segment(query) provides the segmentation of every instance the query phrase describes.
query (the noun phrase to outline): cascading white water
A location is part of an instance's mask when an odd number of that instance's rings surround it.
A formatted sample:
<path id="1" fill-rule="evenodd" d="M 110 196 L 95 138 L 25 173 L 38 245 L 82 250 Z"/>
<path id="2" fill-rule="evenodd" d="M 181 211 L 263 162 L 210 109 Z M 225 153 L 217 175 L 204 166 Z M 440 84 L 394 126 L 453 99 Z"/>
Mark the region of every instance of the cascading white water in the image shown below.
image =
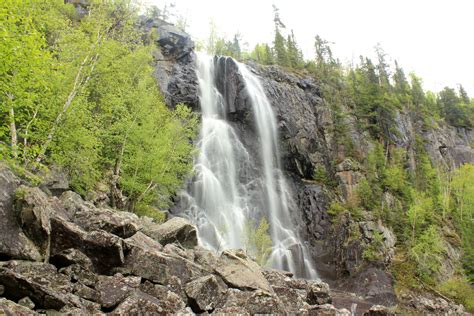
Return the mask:
<path id="1" fill-rule="evenodd" d="M 232 248 L 245 248 L 245 227 L 247 219 L 257 217 L 258 213 L 267 215 L 270 226 L 273 245 L 270 263 L 276 268 L 293 271 L 296 276 L 316 279 L 317 275 L 308 257 L 306 248 L 300 240 L 291 219 L 290 210 L 294 203 L 280 166 L 276 120 L 271 106 L 257 77 L 250 72 L 245 65 L 238 63 L 239 71 L 244 81 L 253 110 L 259 141 L 260 153 L 249 153 L 226 118 L 227 109 L 223 97 L 216 87 L 215 66 L 214 58 L 197 53 L 197 74 L 199 85 L 202 116 L 202 126 L 198 145 L 200 152 L 194 164 L 194 176 L 190 188 L 182 194 L 182 199 L 186 200 L 184 214 L 197 225 L 199 238 L 202 245 L 216 251 Z M 260 159 L 263 169 L 261 173 L 250 170 L 253 161 Z"/>
<path id="2" fill-rule="evenodd" d="M 270 103 L 258 78 L 253 74 L 249 70 L 244 64 L 238 63 L 239 70 L 245 83 L 252 105 L 257 128 L 260 139 L 262 162 L 264 169 L 265 188 L 266 193 L 272 240 L 274 245 L 272 254 L 270 258 L 272 263 L 276 268 L 289 270 L 299 275 L 311 278 L 317 277 L 316 272 L 312 265 L 307 253 L 307 249 L 302 243 L 298 236 L 291 218 L 290 209 L 290 204 L 294 204 L 280 165 L 280 157 L 278 145 L 278 135 L 276 119 Z"/>

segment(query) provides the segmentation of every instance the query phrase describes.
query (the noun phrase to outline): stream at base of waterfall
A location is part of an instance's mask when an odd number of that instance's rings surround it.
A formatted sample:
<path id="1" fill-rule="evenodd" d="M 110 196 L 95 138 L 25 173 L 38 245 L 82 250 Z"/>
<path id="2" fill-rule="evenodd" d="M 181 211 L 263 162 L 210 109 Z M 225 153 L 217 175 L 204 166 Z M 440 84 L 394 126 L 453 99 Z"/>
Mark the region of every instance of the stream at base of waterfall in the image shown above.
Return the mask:
<path id="1" fill-rule="evenodd" d="M 199 239 L 202 246 L 218 252 L 230 248 L 246 248 L 246 233 L 250 221 L 258 223 L 262 216 L 266 218 L 270 226 L 269 232 L 272 240 L 272 247 L 267 264 L 278 269 L 288 270 L 294 273 L 296 277 L 314 279 L 318 277 L 310 258 L 306 247 L 299 237 L 290 213 L 296 208 L 292 195 L 280 166 L 277 125 L 275 115 L 257 76 L 250 71 L 246 65 L 236 62 L 241 77 L 245 85 L 246 94 L 251 106 L 258 142 L 258 152 L 252 152 L 244 143 L 228 119 L 225 98 L 218 90 L 216 84 L 216 66 L 218 59 L 231 57 L 212 57 L 197 52 L 196 57 L 196 69 L 199 87 L 199 97 L 202 116 L 201 129 L 198 143 L 199 153 L 195 160 L 193 176 L 185 190 L 180 194 L 181 206 L 180 215 L 188 218 L 197 226 Z"/>

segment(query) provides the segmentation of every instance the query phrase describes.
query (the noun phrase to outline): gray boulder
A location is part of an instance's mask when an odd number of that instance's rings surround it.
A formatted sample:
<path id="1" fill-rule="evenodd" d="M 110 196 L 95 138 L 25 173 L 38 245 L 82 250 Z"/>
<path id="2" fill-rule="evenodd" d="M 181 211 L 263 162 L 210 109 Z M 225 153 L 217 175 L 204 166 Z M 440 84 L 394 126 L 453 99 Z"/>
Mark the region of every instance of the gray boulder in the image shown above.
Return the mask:
<path id="1" fill-rule="evenodd" d="M 9 168 L 2 163 L 0 163 L 0 247 L 0 258 L 23 259 L 37 261 L 41 261 L 43 258 L 39 250 L 36 246 L 26 235 L 21 229 L 18 223 L 13 207 L 14 193 L 21 183 L 20 179 L 13 174 Z"/>
<path id="2" fill-rule="evenodd" d="M 122 240 L 118 237 L 104 231 L 95 231 L 87 232 L 83 230 L 78 226 L 74 224 L 58 218 L 51 218 L 51 255 L 53 256 L 71 248 L 78 249 L 91 259 L 94 266 L 95 271 L 102 273 L 106 273 L 115 267 L 121 266 L 124 262 L 124 258 L 122 246 Z"/>
<path id="3" fill-rule="evenodd" d="M 199 313 L 207 311 L 213 311 L 217 305 L 216 303 L 220 301 L 225 293 L 227 288 L 222 280 L 218 280 L 216 276 L 212 275 L 208 275 L 197 279 L 193 281 L 186 284 L 185 289 L 186 294 L 189 299 L 189 304 L 195 313 Z"/>
<path id="4" fill-rule="evenodd" d="M 229 287 L 237 288 L 243 290 L 255 290 L 260 289 L 269 293 L 272 292 L 270 285 L 263 275 L 260 266 L 256 263 L 248 258 L 242 251 L 234 250 L 226 250 L 221 255 L 215 269 L 216 273 L 221 277 Z"/>
<path id="5" fill-rule="evenodd" d="M 10 261 L 0 264 L 0 283 L 5 286 L 5 297 L 15 301 L 19 300 L 27 296 L 31 299 L 38 308 L 50 309 L 54 309 L 58 310 L 68 305 L 79 307 L 81 306 L 80 299 L 72 294 L 72 284 L 66 276 L 57 272 L 56 268 L 53 265 L 45 263 L 21 261 Z"/>
<path id="6" fill-rule="evenodd" d="M 311 305 L 319 305 L 328 304 L 332 303 L 332 299 L 330 296 L 330 292 L 329 285 L 326 283 L 319 281 L 309 282 L 309 289 L 307 297 L 307 302 Z"/>
<path id="7" fill-rule="evenodd" d="M 185 219 L 180 217 L 174 217 L 162 224 L 158 225 L 148 226 L 143 229 L 143 233 L 151 237 L 159 242 L 164 245 L 171 243 L 180 243 L 183 247 L 192 248 L 197 246 L 197 232 L 195 227 L 192 223 Z"/>
<path id="8" fill-rule="evenodd" d="M 41 315 L 37 313 L 28 308 L 14 302 L 6 299 L 4 298 L 0 298 L 0 314 L 3 315 L 11 315 L 22 316 Z"/>
<path id="9" fill-rule="evenodd" d="M 133 235 L 142 228 L 138 216 L 132 213 L 108 209 L 106 208 L 84 208 L 75 213 L 74 220 L 75 223 L 87 231 L 98 230 L 103 230 L 123 238 L 127 238 Z"/>

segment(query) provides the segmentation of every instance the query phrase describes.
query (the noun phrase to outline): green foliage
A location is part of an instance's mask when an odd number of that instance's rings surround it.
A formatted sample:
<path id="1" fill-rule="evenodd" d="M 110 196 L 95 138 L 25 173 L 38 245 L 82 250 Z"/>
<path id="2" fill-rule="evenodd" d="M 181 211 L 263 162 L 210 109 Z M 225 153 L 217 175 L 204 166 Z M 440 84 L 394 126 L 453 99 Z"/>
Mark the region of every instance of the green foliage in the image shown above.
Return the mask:
<path id="1" fill-rule="evenodd" d="M 438 285 L 437 289 L 443 294 L 447 296 L 464 305 L 468 312 L 474 312 L 474 288 L 465 279 L 461 278 L 452 278 Z"/>
<path id="2" fill-rule="evenodd" d="M 0 47 L 1 64 L 0 69 L 0 154 L 28 171 L 37 171 L 45 164 L 59 164 L 70 174 L 72 188 L 84 195 L 93 189 L 99 180 L 106 183 L 116 177 L 116 184 L 129 198 L 131 210 L 139 203 L 154 203 L 158 206 L 165 206 L 191 168 L 194 149 L 190 141 L 196 135 L 198 122 L 195 114 L 180 104 L 174 111 L 167 110 L 152 76 L 152 48 L 141 42 L 137 29 L 138 9 L 131 1 L 91 1 L 88 15 L 79 18 L 73 6 L 60 0 L 45 1 L 32 0 L 27 7 L 22 1 L 7 0 L 0 3 L 0 36 L 4 39 Z"/>
<path id="3" fill-rule="evenodd" d="M 436 226 L 431 225 L 417 238 L 409 253 L 410 258 L 416 263 L 416 272 L 422 280 L 431 284 L 436 273 L 438 273 L 442 263 L 445 252 L 445 248 L 443 240 Z"/>
<path id="4" fill-rule="evenodd" d="M 383 245 L 383 234 L 378 231 L 374 231 L 374 240 L 372 240 L 370 244 L 364 250 L 363 254 L 363 258 L 370 261 L 376 261 L 382 258 L 382 256 L 381 249 Z"/>
<path id="5" fill-rule="evenodd" d="M 334 179 L 331 178 L 326 169 L 324 166 L 318 166 L 314 168 L 313 179 L 314 180 L 330 187 L 335 187 L 338 185 L 337 184 Z"/>
<path id="6" fill-rule="evenodd" d="M 454 171 L 451 183 L 452 191 L 455 201 L 455 208 L 453 212 L 454 214 L 456 225 L 461 234 L 463 250 L 464 250 L 463 262 L 469 281 L 474 284 L 474 166 L 470 164 L 465 164 Z"/>
<path id="7" fill-rule="evenodd" d="M 139 203 L 134 206 L 133 212 L 139 216 L 146 216 L 152 218 L 155 223 L 162 223 L 166 221 L 166 214 L 156 208 L 145 203 Z"/>
<path id="8" fill-rule="evenodd" d="M 262 266 L 269 264 L 268 260 L 272 250 L 272 241 L 271 237 L 269 233 L 269 225 L 266 218 L 262 218 L 258 225 L 251 219 L 246 221 L 245 226 L 245 247 L 251 256 L 253 256 L 258 264 Z"/>

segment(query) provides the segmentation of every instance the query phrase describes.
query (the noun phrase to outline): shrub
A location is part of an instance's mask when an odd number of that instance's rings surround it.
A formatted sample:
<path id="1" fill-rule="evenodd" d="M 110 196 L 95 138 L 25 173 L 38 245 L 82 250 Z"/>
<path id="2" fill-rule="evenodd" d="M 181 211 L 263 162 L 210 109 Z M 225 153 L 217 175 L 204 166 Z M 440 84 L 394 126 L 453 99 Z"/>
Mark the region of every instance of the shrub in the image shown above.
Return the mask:
<path id="1" fill-rule="evenodd" d="M 161 211 L 156 208 L 151 206 L 144 203 L 138 203 L 134 208 L 134 213 L 138 215 L 139 216 L 146 216 L 151 218 L 157 223 L 163 223 L 166 219 L 166 213 Z"/>
<path id="2" fill-rule="evenodd" d="M 462 278 L 452 278 L 442 283 L 438 286 L 438 290 L 443 294 L 447 296 L 464 305 L 466 309 L 470 312 L 474 312 L 474 288 L 470 285 L 466 279 Z"/>

